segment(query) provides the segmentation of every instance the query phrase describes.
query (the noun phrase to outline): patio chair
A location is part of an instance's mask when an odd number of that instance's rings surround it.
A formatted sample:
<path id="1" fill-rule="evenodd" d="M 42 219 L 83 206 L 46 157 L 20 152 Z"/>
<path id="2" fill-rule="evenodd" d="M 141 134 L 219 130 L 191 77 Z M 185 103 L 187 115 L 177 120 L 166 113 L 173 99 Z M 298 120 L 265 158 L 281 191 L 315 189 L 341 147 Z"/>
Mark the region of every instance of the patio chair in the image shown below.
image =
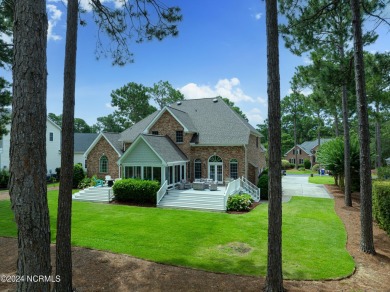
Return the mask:
<path id="1" fill-rule="evenodd" d="M 95 187 L 103 187 L 104 185 L 104 181 L 100 179 L 93 178 L 93 181 L 95 185 Z"/>
<path id="2" fill-rule="evenodd" d="M 217 191 L 218 184 L 216 182 L 212 182 L 214 183 L 211 183 L 209 189 L 210 187 L 210 191 Z"/>

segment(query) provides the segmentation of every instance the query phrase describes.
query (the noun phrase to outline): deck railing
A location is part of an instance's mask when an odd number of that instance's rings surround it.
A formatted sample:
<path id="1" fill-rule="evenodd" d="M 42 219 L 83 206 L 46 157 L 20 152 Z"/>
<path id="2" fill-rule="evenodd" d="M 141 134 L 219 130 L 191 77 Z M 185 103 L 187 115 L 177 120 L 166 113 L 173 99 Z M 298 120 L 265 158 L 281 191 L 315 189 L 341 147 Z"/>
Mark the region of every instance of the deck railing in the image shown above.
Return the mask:
<path id="1" fill-rule="evenodd" d="M 241 186 L 240 179 L 241 178 L 239 178 L 235 180 L 230 182 L 226 188 L 224 195 L 224 207 L 226 210 L 227 204 L 228 197 L 237 193 L 239 193 L 240 189 L 240 184 Z"/>
<path id="2" fill-rule="evenodd" d="M 260 201 L 260 189 L 243 176 L 241 179 L 241 188 L 248 192 L 256 203 Z"/>
<path id="3" fill-rule="evenodd" d="M 165 181 L 161 187 L 160 188 L 158 192 L 157 191 L 156 205 L 159 205 L 160 202 L 166 193 L 168 188 L 168 182 L 166 179 Z"/>

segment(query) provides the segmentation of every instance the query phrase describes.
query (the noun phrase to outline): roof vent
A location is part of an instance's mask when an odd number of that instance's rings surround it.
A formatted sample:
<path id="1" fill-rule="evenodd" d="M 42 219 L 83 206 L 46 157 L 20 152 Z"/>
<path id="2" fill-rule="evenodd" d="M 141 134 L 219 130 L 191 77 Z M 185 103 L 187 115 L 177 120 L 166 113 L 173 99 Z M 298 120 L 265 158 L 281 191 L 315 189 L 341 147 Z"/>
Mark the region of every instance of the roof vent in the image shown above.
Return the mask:
<path id="1" fill-rule="evenodd" d="M 178 100 L 177 105 L 181 105 L 182 103 L 183 102 L 179 101 Z"/>
<path id="2" fill-rule="evenodd" d="M 213 101 L 213 103 L 217 103 L 218 102 L 218 98 L 214 98 Z"/>

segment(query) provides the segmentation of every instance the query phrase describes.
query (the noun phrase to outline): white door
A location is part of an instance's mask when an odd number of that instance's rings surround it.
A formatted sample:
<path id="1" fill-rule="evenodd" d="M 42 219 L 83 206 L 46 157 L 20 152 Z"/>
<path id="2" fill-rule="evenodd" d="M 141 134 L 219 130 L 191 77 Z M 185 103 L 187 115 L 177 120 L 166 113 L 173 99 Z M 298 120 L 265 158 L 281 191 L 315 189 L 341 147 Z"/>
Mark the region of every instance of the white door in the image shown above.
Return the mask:
<path id="1" fill-rule="evenodd" d="M 209 174 L 208 178 L 214 180 L 212 181 L 216 181 L 221 184 L 223 183 L 223 163 L 215 162 L 211 163 L 209 163 Z"/>

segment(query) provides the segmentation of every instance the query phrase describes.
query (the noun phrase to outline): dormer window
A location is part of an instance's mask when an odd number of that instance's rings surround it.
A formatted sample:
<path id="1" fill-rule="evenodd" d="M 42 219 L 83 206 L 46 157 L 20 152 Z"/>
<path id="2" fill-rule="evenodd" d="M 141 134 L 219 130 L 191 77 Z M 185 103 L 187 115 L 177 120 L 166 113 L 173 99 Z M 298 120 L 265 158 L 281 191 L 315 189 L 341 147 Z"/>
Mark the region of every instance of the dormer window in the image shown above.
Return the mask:
<path id="1" fill-rule="evenodd" d="M 152 131 L 152 135 L 159 135 L 159 132 L 157 131 Z"/>
<path id="2" fill-rule="evenodd" d="M 176 131 L 176 143 L 183 143 L 184 139 L 183 138 L 183 131 Z"/>

